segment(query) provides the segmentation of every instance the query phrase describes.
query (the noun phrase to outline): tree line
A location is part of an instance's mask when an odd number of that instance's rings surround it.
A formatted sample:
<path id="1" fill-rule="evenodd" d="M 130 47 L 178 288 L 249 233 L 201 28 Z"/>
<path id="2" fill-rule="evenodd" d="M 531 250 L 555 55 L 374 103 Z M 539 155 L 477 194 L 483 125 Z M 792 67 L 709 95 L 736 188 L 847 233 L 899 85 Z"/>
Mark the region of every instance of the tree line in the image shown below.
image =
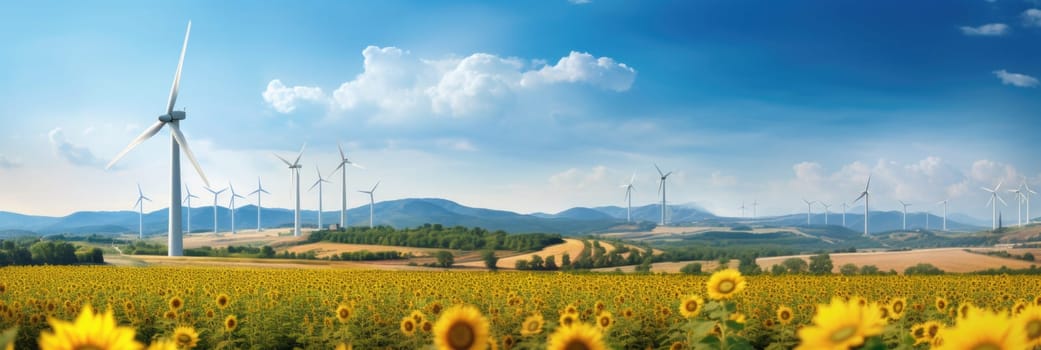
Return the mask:
<path id="1" fill-rule="evenodd" d="M 532 233 L 518 234 L 509 234 L 504 231 L 491 231 L 477 227 L 469 228 L 461 226 L 445 227 L 439 224 L 427 224 L 414 228 L 396 229 L 390 226 L 364 227 L 350 227 L 343 231 L 315 231 L 308 238 L 309 243 L 322 241 L 353 244 L 366 244 L 462 250 L 476 250 L 489 249 L 518 251 L 516 252 L 536 251 L 548 246 L 565 243 L 559 234 Z"/>
<path id="2" fill-rule="evenodd" d="M 49 240 L 43 240 L 34 238 L 11 240 L 0 240 L 0 266 L 21 265 L 64 265 L 87 264 L 104 264 L 103 251 L 99 248 L 82 248 L 69 242 Z"/>

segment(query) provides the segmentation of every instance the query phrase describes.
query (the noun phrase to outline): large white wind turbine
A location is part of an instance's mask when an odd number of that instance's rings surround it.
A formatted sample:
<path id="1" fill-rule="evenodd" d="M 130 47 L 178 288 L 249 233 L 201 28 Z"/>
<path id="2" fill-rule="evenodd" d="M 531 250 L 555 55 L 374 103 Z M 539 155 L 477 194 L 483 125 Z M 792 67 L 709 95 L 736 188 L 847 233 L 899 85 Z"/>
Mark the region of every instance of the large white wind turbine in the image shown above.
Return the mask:
<path id="1" fill-rule="evenodd" d="M 292 182 L 295 187 L 295 193 L 294 229 L 293 232 L 294 237 L 300 237 L 300 192 L 299 169 L 302 167 L 299 162 L 306 145 L 305 143 L 301 148 L 301 149 L 293 163 L 275 154 L 276 157 L 287 165 L 291 172 L 291 178 Z"/>
<path id="2" fill-rule="evenodd" d="M 985 187 L 980 188 L 990 193 L 991 197 L 987 203 L 987 206 L 993 206 L 992 223 L 992 231 L 997 229 L 998 214 L 997 213 L 997 202 L 999 201 L 1007 207 L 1007 203 L 998 195 L 998 192 L 1003 182 L 1004 181 L 999 181 L 999 184 L 993 189 L 989 189 Z"/>
<path id="3" fill-rule="evenodd" d="M 151 201 L 151 199 L 145 196 L 142 191 L 140 186 L 138 183 L 139 196 L 134 206 L 139 209 L 139 238 L 142 239 L 144 238 L 143 233 L 143 200 Z"/>
<path id="4" fill-rule="evenodd" d="M 667 173 L 663 173 L 661 169 L 655 164 L 656 169 L 660 175 L 660 182 L 658 192 L 662 195 L 661 212 L 661 221 L 660 223 L 663 227 L 666 223 L 666 185 L 665 187 L 667 177 L 672 174 L 672 170 Z"/>
<path id="5" fill-rule="evenodd" d="M 234 234 L 236 233 L 235 220 L 235 213 L 236 209 L 235 200 L 237 198 L 241 198 L 245 199 L 246 198 L 236 193 L 232 185 L 229 180 L 229 187 L 231 196 L 230 201 L 229 208 L 231 212 L 231 233 Z"/>
<path id="6" fill-rule="evenodd" d="M 902 209 L 903 215 L 903 219 L 902 230 L 906 230 L 907 228 L 906 224 L 907 212 L 907 207 L 911 206 L 913 204 L 909 203 L 906 203 L 902 201 L 898 201 L 903 207 L 903 211 Z"/>
<path id="7" fill-rule="evenodd" d="M 943 225 L 942 227 L 943 231 L 947 231 L 947 219 L 948 205 L 948 201 L 949 200 L 945 199 L 944 200 L 937 202 L 936 205 L 943 204 L 944 208 L 943 217 Z"/>
<path id="8" fill-rule="evenodd" d="M 629 183 L 620 187 L 626 189 L 625 198 L 627 202 L 627 222 L 631 222 L 631 195 L 634 188 L 633 184 L 635 180 L 635 172 L 631 178 Z"/>
<path id="9" fill-rule="evenodd" d="M 262 193 L 271 194 L 262 187 L 260 176 L 258 177 L 258 185 L 257 189 L 250 193 L 249 195 L 257 194 L 257 230 L 258 232 L 262 231 L 261 222 L 261 209 L 262 211 L 261 195 Z"/>
<path id="10" fill-rule="evenodd" d="M 325 179 L 321 176 L 320 171 L 316 165 L 316 171 L 318 179 L 309 189 L 309 191 L 314 189 L 316 186 L 318 189 L 318 227 L 320 231 L 323 227 L 322 224 L 323 202 L 323 194 L 322 183 L 331 183 Z"/>
<path id="11" fill-rule="evenodd" d="M 213 232 L 214 234 L 218 233 L 218 196 L 227 189 L 226 188 L 218 191 L 215 191 L 207 186 L 205 189 L 211 193 L 214 197 L 213 203 L 214 219 Z"/>
<path id="12" fill-rule="evenodd" d="M 147 129 L 123 150 L 107 165 L 106 169 L 110 168 L 131 150 L 138 145 L 158 133 L 165 125 L 169 125 L 171 136 L 171 190 L 168 227 L 168 256 L 183 256 L 183 243 L 181 225 L 181 193 L 180 150 L 182 149 L 204 182 L 208 186 L 208 181 L 190 149 L 184 136 L 179 127 L 179 121 L 186 119 L 185 111 L 175 111 L 174 108 L 178 93 L 183 63 L 191 26 L 191 22 L 189 21 L 177 68 L 175 74 L 165 114 L 159 116 L 158 121 Z"/>
<path id="13" fill-rule="evenodd" d="M 864 223 L 864 236 L 867 236 L 869 232 L 869 206 L 870 194 L 869 190 L 871 177 L 870 174 L 864 190 L 857 199 L 852 202 L 855 203 L 862 198 L 865 200 L 865 204 Z"/>
<path id="14" fill-rule="evenodd" d="M 805 199 L 802 200 L 807 204 L 808 209 L 807 214 L 807 225 L 811 224 L 812 204 L 816 202 L 814 201 L 809 201 Z"/>
<path id="15" fill-rule="evenodd" d="M 1016 198 L 1018 204 L 1017 211 L 1018 216 L 1017 221 L 1017 226 L 1023 226 L 1022 217 L 1022 207 L 1023 203 L 1026 199 L 1026 196 L 1024 194 L 1023 187 L 1022 185 L 1018 188 L 1013 190 L 1011 189 L 1007 191 L 1014 193 L 1014 197 Z M 1028 222 L 1029 220 L 1029 212 L 1028 214 Z"/>
<path id="16" fill-rule="evenodd" d="M 185 233 L 191 233 L 191 208 L 192 210 L 191 201 L 192 198 L 199 198 L 191 193 L 187 185 L 185 185 L 185 191 L 187 194 L 185 197 L 183 202 L 187 205 L 187 209 L 186 213 L 187 219 Z"/>
<path id="17" fill-rule="evenodd" d="M 825 214 L 825 225 L 828 225 L 828 217 L 830 213 L 829 211 L 830 205 L 824 202 L 819 202 L 820 205 L 824 208 Z"/>
<path id="18" fill-rule="evenodd" d="M 341 176 L 342 180 L 341 187 L 341 202 L 340 223 L 341 227 L 345 229 L 348 223 L 347 214 L 347 169 L 346 165 L 350 165 L 360 169 L 364 169 L 364 167 L 348 159 L 343 150 L 342 145 L 338 144 L 338 148 L 340 155 L 340 161 L 333 173 L 337 171 L 341 171 Z"/>
<path id="19" fill-rule="evenodd" d="M 377 182 L 371 189 L 367 191 L 363 190 L 359 190 L 358 192 L 365 193 L 369 195 L 370 199 L 370 223 L 369 227 L 372 228 L 374 227 L 374 193 L 376 189 L 380 183 L 378 180 Z"/>

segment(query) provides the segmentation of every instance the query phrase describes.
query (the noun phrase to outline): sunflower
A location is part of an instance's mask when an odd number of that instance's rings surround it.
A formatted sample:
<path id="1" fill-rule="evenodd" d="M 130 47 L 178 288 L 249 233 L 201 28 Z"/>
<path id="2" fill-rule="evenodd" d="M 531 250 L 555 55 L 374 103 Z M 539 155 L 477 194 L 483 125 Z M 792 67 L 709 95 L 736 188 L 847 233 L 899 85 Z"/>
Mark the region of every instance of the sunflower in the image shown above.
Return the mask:
<path id="1" fill-rule="evenodd" d="M 959 306 L 957 310 L 957 315 L 958 319 L 967 317 L 970 312 L 976 308 L 971 302 L 965 301 L 967 302 L 964 302 L 960 305 Z"/>
<path id="2" fill-rule="evenodd" d="M 746 323 L 747 319 L 745 315 L 744 314 L 739 312 L 735 312 L 729 316 L 729 320 L 735 321 L 736 322 L 742 324 Z"/>
<path id="3" fill-rule="evenodd" d="M 192 326 L 180 326 L 175 328 L 172 338 L 178 348 L 183 349 L 189 349 L 197 346 L 198 339 L 198 334 Z"/>
<path id="4" fill-rule="evenodd" d="M 943 350 L 962 349 L 988 349 L 1003 350 L 1014 349 L 1018 350 L 1027 348 L 1027 336 L 1024 328 L 1017 326 L 1015 322 L 1007 317 L 987 310 L 972 308 L 963 317 L 958 319 L 955 326 L 942 330 L 940 335 L 943 339 L 943 345 L 937 349 Z"/>
<path id="5" fill-rule="evenodd" d="M 776 314 L 778 319 L 781 323 L 786 325 L 791 323 L 794 317 L 792 309 L 786 306 L 781 306 L 777 309 Z"/>
<path id="6" fill-rule="evenodd" d="M 416 324 L 420 324 L 425 320 L 425 316 L 421 311 L 417 310 L 413 310 L 410 314 L 409 317 L 410 317 L 414 320 Z"/>
<path id="7" fill-rule="evenodd" d="M 502 348 L 505 350 L 510 350 L 515 344 L 515 340 L 512 335 L 507 335 L 502 338 Z"/>
<path id="8" fill-rule="evenodd" d="M 599 327 L 601 331 L 606 331 L 613 324 L 614 320 L 611 312 L 607 311 L 602 311 L 596 318 L 596 323 L 597 327 Z"/>
<path id="9" fill-rule="evenodd" d="M 1024 311 L 1026 309 L 1027 305 L 1024 301 L 1020 300 L 1015 303 L 1010 310 L 1011 310 L 1013 316 L 1018 315 Z"/>
<path id="10" fill-rule="evenodd" d="M 56 319 L 48 319 L 53 331 L 42 331 L 38 340 L 40 349 L 48 350 L 71 349 L 140 349 L 144 346 L 134 340 L 135 330 L 129 327 L 120 327 L 116 323 L 111 310 L 107 311 L 103 314 L 95 314 L 90 306 L 85 306 L 74 322 L 68 322 Z"/>
<path id="11" fill-rule="evenodd" d="M 1026 307 L 1016 318 L 1019 327 L 1025 331 L 1028 344 L 1036 347 L 1036 346 L 1041 345 L 1041 306 L 1035 305 Z"/>
<path id="12" fill-rule="evenodd" d="M 155 340 L 148 346 L 146 350 L 178 350 L 178 346 L 177 346 L 175 341 L 170 339 L 165 338 L 161 338 Z"/>
<path id="13" fill-rule="evenodd" d="M 847 348 L 863 344 L 864 338 L 880 334 L 883 330 L 885 322 L 880 313 L 880 307 L 873 303 L 862 307 L 857 300 L 846 302 L 838 297 L 833 297 L 830 304 L 817 307 L 817 313 L 813 318 L 814 325 L 802 328 L 798 332 L 801 343 L 797 349 Z"/>
<path id="14" fill-rule="evenodd" d="M 625 308 L 622 313 L 623 317 L 628 318 L 629 318 L 633 317 L 635 313 L 634 312 L 632 309 L 633 308 Z"/>
<path id="15" fill-rule="evenodd" d="M 428 320 L 424 320 L 423 322 L 419 324 L 419 328 L 422 332 L 426 333 L 430 333 L 433 329 L 433 324 Z"/>
<path id="16" fill-rule="evenodd" d="M 726 269 L 714 273 L 709 279 L 707 284 L 708 296 L 714 300 L 729 299 L 746 288 L 747 283 L 742 275 L 736 269 Z"/>
<path id="17" fill-rule="evenodd" d="M 346 323 L 351 315 L 353 311 L 347 306 L 342 304 L 337 307 L 336 312 L 336 316 L 340 323 Z"/>
<path id="18" fill-rule="evenodd" d="M 224 328 L 226 332 L 230 332 L 234 331 L 237 327 L 238 325 L 238 321 L 236 316 L 234 315 L 230 315 L 225 318 L 223 325 L 224 323 Z"/>
<path id="19" fill-rule="evenodd" d="M 914 345 L 922 344 L 924 343 L 928 343 L 931 339 L 928 338 L 924 324 L 916 324 L 911 327 L 910 333 L 913 339 L 915 340 Z"/>
<path id="20" fill-rule="evenodd" d="M 669 348 L 671 350 L 681 350 L 686 348 L 685 343 L 676 341 L 678 342 L 676 342 L 672 343 Z"/>
<path id="21" fill-rule="evenodd" d="M 220 309 L 224 309 L 229 305 L 231 301 L 230 297 L 226 294 L 224 293 L 220 293 L 216 298 L 215 300 L 216 304 Z"/>
<path id="22" fill-rule="evenodd" d="M 489 330 L 489 324 L 487 320 L 475 307 L 466 305 L 447 308 L 438 319 L 433 329 L 436 347 L 440 349 L 463 349 L 482 350 L 487 347 Z"/>
<path id="23" fill-rule="evenodd" d="M 529 316 L 522 322 L 521 336 L 529 336 L 541 334 L 544 323 L 544 320 L 541 314 L 534 314 L 536 315 Z"/>
<path id="24" fill-rule="evenodd" d="M 577 320 L 577 316 L 574 314 L 565 313 L 559 317 L 558 322 L 561 327 L 569 327 L 579 322 Z"/>
<path id="25" fill-rule="evenodd" d="M 335 350 L 351 350 L 353 349 L 353 345 L 352 344 L 340 343 L 335 347 Z"/>
<path id="26" fill-rule="evenodd" d="M 683 299 L 680 306 L 679 310 L 682 316 L 686 318 L 690 318 L 695 317 L 700 313 L 701 309 L 704 304 L 704 299 L 699 296 L 695 295 L 691 295 Z"/>
<path id="27" fill-rule="evenodd" d="M 177 318 L 177 312 L 174 310 L 167 310 L 163 315 L 163 317 L 167 319 L 174 320 Z"/>
<path id="28" fill-rule="evenodd" d="M 411 317 L 405 316 L 401 321 L 399 327 L 402 333 L 403 333 L 407 336 L 413 336 L 417 327 L 416 326 L 416 321 Z"/>
<path id="29" fill-rule="evenodd" d="M 570 327 L 560 327 L 549 337 L 548 341 L 547 350 L 603 350 L 607 348 L 603 341 L 601 332 L 595 328 L 589 325 L 581 323 L 576 323 Z"/>
<path id="30" fill-rule="evenodd" d="M 901 297 L 899 298 L 894 298 L 889 304 L 889 308 L 888 308 L 890 312 L 889 317 L 894 320 L 900 319 L 906 310 L 906 298 Z"/>
<path id="31" fill-rule="evenodd" d="M 941 312 L 941 313 L 945 311 L 949 304 L 947 300 L 945 298 L 941 297 L 937 297 L 934 304 L 937 311 Z"/>
<path id="32" fill-rule="evenodd" d="M 184 300 L 177 296 L 171 298 L 168 302 L 169 307 L 171 311 L 176 311 L 180 310 L 183 306 L 184 305 L 183 301 Z"/>

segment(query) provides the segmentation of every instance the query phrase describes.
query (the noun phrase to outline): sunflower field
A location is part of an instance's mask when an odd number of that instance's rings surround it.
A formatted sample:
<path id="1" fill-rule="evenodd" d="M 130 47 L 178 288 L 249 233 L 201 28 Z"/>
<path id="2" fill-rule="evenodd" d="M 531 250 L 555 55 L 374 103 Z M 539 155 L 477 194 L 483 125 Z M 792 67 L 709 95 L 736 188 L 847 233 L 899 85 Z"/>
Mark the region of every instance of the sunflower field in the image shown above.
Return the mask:
<path id="1" fill-rule="evenodd" d="M 0 271 L 0 346 L 16 349 L 208 349 L 231 348 L 270 349 L 731 349 L 891 349 L 1041 349 L 1041 277 L 949 275 L 943 276 L 742 276 L 734 270 L 719 271 L 710 276 L 542 273 L 516 272 L 437 272 L 157 267 L 42 267 L 4 267 Z"/>

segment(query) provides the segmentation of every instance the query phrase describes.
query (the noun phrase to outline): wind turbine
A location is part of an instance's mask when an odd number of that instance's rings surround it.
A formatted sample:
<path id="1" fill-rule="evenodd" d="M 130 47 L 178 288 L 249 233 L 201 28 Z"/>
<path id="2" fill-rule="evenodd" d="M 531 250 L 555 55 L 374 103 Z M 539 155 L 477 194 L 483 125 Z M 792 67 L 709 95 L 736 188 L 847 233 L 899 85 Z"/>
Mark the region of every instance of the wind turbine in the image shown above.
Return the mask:
<path id="1" fill-rule="evenodd" d="M 828 223 L 829 209 L 831 205 L 827 204 L 823 202 L 820 202 L 821 206 L 824 208 L 825 214 L 825 225 L 828 225 Z"/>
<path id="2" fill-rule="evenodd" d="M 814 201 L 809 201 L 805 199 L 802 200 L 807 204 L 808 208 L 807 215 L 807 225 L 811 224 L 812 204 L 816 202 Z"/>
<path id="3" fill-rule="evenodd" d="M 661 214 L 661 224 L 663 227 L 666 223 L 666 190 L 665 186 L 667 177 L 672 174 L 672 170 L 667 173 L 663 173 L 661 169 L 655 164 L 656 169 L 660 175 L 660 182 L 658 192 L 662 195 Z"/>
<path id="4" fill-rule="evenodd" d="M 629 183 L 626 185 L 622 185 L 621 188 L 626 188 L 625 196 L 626 201 L 627 199 L 627 222 L 631 222 L 631 195 L 633 188 L 634 190 L 635 172 L 631 178 Z"/>
<path id="5" fill-rule="evenodd" d="M 912 205 L 911 203 L 906 203 L 902 201 L 898 201 L 903 207 L 903 219 L 902 230 L 906 230 L 907 228 L 906 226 L 907 208 L 908 207 Z"/>
<path id="6" fill-rule="evenodd" d="M 1033 191 L 1028 185 L 1024 177 L 1023 185 L 1025 191 L 1024 195 L 1026 202 L 1027 206 L 1026 210 L 1027 218 L 1027 224 L 1030 224 L 1032 219 L 1030 207 L 1030 196 L 1033 194 L 1037 194 L 1037 192 Z"/>
<path id="7" fill-rule="evenodd" d="M 291 163 L 284 158 L 275 154 L 276 157 L 287 165 L 291 172 L 291 178 L 292 182 L 295 186 L 295 200 L 294 223 L 294 228 L 293 233 L 294 237 L 300 237 L 300 192 L 299 169 L 302 167 L 299 162 L 306 145 L 304 144 L 295 160 Z"/>
<path id="8" fill-rule="evenodd" d="M 943 221 L 943 228 L 942 226 L 943 231 L 947 231 L 947 224 L 946 226 L 947 220 L 948 205 L 948 201 L 949 200 L 945 199 L 944 200 L 937 202 L 936 205 L 943 204 L 944 208 Z"/>
<path id="9" fill-rule="evenodd" d="M 323 208 L 322 201 L 323 203 L 322 190 L 322 183 L 331 183 L 325 179 L 321 177 L 320 171 L 316 165 L 316 171 L 318 179 L 309 189 L 309 191 L 314 189 L 317 185 L 318 191 L 318 226 L 319 230 L 322 229 L 322 212 Z"/>
<path id="10" fill-rule="evenodd" d="M 257 230 L 258 232 L 262 231 L 261 224 L 261 193 L 271 194 L 263 188 L 261 182 L 260 177 L 258 177 L 258 185 L 257 189 L 249 194 L 250 195 L 257 194 Z"/>
<path id="11" fill-rule="evenodd" d="M 346 165 L 350 165 L 360 169 L 364 169 L 364 167 L 349 160 L 346 156 L 342 148 L 342 145 L 338 144 L 338 148 L 340 155 L 340 161 L 333 173 L 337 171 L 341 171 L 342 181 L 340 223 L 341 227 L 345 229 L 347 226 L 347 184 Z"/>
<path id="12" fill-rule="evenodd" d="M 746 207 L 744 202 L 742 202 L 742 204 L 740 208 L 741 210 L 741 217 L 744 218 L 745 216 L 745 211 Z"/>
<path id="13" fill-rule="evenodd" d="M 863 197 L 865 201 L 864 228 L 864 235 L 867 236 L 869 232 L 869 206 L 870 194 L 869 189 L 871 177 L 870 174 L 864 190 L 860 195 L 853 203 L 855 203 Z"/>
<path id="14" fill-rule="evenodd" d="M 1022 219 L 1022 205 L 1026 198 L 1023 189 L 1022 184 L 1020 187 L 1014 190 L 1010 189 L 1009 192 L 1014 193 L 1014 197 L 1017 199 L 1018 205 L 1017 211 L 1018 217 L 1017 222 L 1017 226 L 1023 226 Z M 1029 219 L 1029 212 L 1028 214 L 1028 221 Z"/>
<path id="15" fill-rule="evenodd" d="M 139 238 L 142 239 L 144 238 L 143 233 L 143 200 L 151 201 L 151 199 L 143 195 L 140 185 L 138 183 L 139 196 L 134 206 L 139 209 Z"/>
<path id="16" fill-rule="evenodd" d="M 843 211 L 842 222 L 843 227 L 846 227 L 846 214 L 848 206 L 848 204 L 844 202 L 842 204 Z"/>
<path id="17" fill-rule="evenodd" d="M 757 201 L 755 201 L 752 203 L 753 211 L 753 218 L 757 218 L 757 208 L 758 204 Z"/>
<path id="18" fill-rule="evenodd" d="M 989 189 L 985 187 L 980 187 L 985 191 L 989 192 L 991 194 L 991 198 L 987 201 L 987 206 L 993 206 L 992 223 L 992 231 L 997 229 L 998 214 L 996 205 L 998 200 L 1007 207 L 1007 203 L 997 194 L 999 190 L 1004 181 L 999 181 L 999 184 L 993 189 Z"/>
<path id="19" fill-rule="evenodd" d="M 370 228 L 374 228 L 374 193 L 376 189 L 380 183 L 380 181 L 376 181 L 378 182 L 368 191 L 360 190 L 357 192 L 365 193 L 369 195 L 370 199 Z"/>
<path id="20" fill-rule="evenodd" d="M 185 185 L 185 191 L 187 194 L 184 199 L 184 203 L 186 203 L 188 208 L 186 212 L 187 214 L 187 223 L 185 232 L 190 233 L 191 231 L 191 219 L 190 221 L 191 215 L 191 198 L 199 198 L 191 193 L 187 185 Z"/>
<path id="21" fill-rule="evenodd" d="M 214 220 L 213 233 L 217 235 L 218 229 L 218 196 L 227 189 L 222 189 L 218 191 L 215 191 L 207 186 L 205 189 L 211 193 L 214 197 L 213 206 L 214 216 Z"/>
<path id="22" fill-rule="evenodd" d="M 235 222 L 235 209 L 236 211 L 235 198 L 246 198 L 236 193 L 232 185 L 229 180 L 229 187 L 231 196 L 230 200 L 231 220 L 231 233 L 234 234 L 236 233 Z"/>
<path id="23" fill-rule="evenodd" d="M 179 127 L 179 121 L 186 119 L 186 111 L 174 111 L 175 102 L 177 98 L 183 63 L 191 26 L 191 22 L 189 21 L 177 68 L 175 74 L 165 114 L 159 116 L 158 121 L 147 129 L 115 157 L 105 168 L 109 169 L 136 146 L 158 133 L 165 125 L 169 125 L 171 136 L 171 190 L 168 227 L 168 256 L 183 256 L 183 242 L 181 226 L 181 195 L 180 149 L 182 149 L 195 168 L 205 184 L 209 185 L 208 181 L 190 149 L 184 136 Z"/>

